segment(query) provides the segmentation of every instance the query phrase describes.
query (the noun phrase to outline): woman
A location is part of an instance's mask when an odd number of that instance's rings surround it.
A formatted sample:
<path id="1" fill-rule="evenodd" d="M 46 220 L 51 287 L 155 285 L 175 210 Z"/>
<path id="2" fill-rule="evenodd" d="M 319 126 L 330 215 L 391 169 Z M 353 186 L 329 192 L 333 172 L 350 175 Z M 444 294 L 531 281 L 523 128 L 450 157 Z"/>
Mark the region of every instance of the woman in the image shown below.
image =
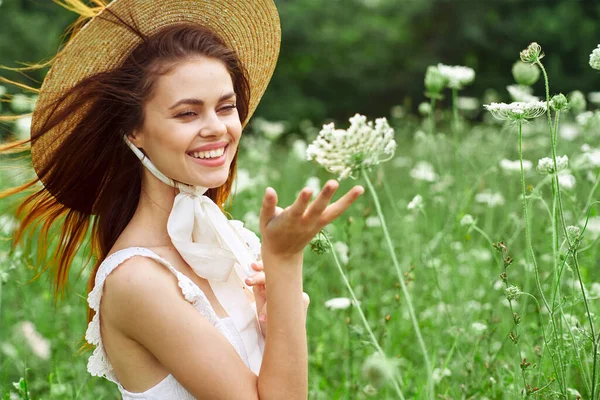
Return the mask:
<path id="1" fill-rule="evenodd" d="M 280 39 L 279 19 L 272 0 L 162 0 L 158 2 L 138 0 L 96 1 L 91 8 L 76 0 L 65 0 L 64 6 L 81 14 L 68 43 L 56 56 L 43 83 L 33 116 L 31 139 L 2 146 L 2 151 L 12 151 L 31 141 L 31 155 L 37 178 L 23 186 L 3 192 L 2 197 L 28 189 L 39 181 L 44 185 L 16 209 L 23 221 L 14 238 L 13 247 L 22 239 L 25 229 L 38 220 L 44 224 L 38 245 L 44 250 L 52 240 L 48 229 L 57 222 L 62 231 L 50 266 L 57 294 L 64 289 L 73 257 L 83 243 L 91 222 L 91 243 L 97 262 L 90 277 L 88 342 L 96 346 L 87 369 L 116 383 L 124 399 L 303 399 L 307 397 L 307 351 L 305 322 L 308 297 L 302 290 L 302 250 L 320 229 L 341 215 L 364 190 L 358 185 L 333 204 L 329 204 L 338 184 L 330 180 L 310 206 L 311 190 L 305 187 L 292 205 L 283 209 L 277 206 L 277 193 L 271 188 L 266 189 L 260 212 L 261 247 L 257 246 L 257 237 L 236 221 L 228 221 L 221 211 L 235 176 L 237 153 L 243 130 L 263 94 L 276 64 Z"/>

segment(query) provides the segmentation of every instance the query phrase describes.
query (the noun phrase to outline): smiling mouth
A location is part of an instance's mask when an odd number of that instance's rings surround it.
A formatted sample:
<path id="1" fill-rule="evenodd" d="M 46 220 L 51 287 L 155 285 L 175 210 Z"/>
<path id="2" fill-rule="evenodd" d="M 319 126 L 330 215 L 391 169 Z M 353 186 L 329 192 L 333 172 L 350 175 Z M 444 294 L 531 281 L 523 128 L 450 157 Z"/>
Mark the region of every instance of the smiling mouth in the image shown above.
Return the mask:
<path id="1" fill-rule="evenodd" d="M 186 153 L 189 155 L 194 158 L 199 159 L 204 159 L 208 160 L 213 159 L 217 159 L 223 156 L 229 146 L 229 144 L 224 147 L 217 149 L 207 151 Z"/>

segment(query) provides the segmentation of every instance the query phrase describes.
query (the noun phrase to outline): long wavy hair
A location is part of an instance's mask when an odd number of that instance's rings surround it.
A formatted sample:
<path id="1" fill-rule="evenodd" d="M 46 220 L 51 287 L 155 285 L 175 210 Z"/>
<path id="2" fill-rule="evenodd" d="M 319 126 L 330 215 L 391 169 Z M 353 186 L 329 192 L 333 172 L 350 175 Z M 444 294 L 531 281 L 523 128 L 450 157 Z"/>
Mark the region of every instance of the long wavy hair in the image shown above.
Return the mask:
<path id="1" fill-rule="evenodd" d="M 91 251 L 82 271 L 91 259 L 95 262 L 88 283 L 88 293 L 92 290 L 98 268 L 132 217 L 137 207 L 141 190 L 143 165 L 123 141 L 122 134 L 140 128 L 144 120 L 143 105 L 151 95 L 157 78 L 171 70 L 178 62 L 199 55 L 221 60 L 231 75 L 237 99 L 238 112 L 242 123 L 247 119 L 250 97 L 248 74 L 234 50 L 226 46 L 223 40 L 210 30 L 201 26 L 185 23 L 169 26 L 150 36 L 145 35 L 134 23 L 128 22 L 107 8 L 108 0 L 92 0 L 92 6 L 85 5 L 81 0 L 53 0 L 64 7 L 81 15 L 70 28 L 72 39 L 88 20 L 102 11 L 110 12 L 116 19 L 140 38 L 141 42 L 129 55 L 121 65 L 112 70 L 92 75 L 61 95 L 46 121 L 38 126 L 38 130 L 32 129 L 30 138 L 0 145 L 0 153 L 11 153 L 29 150 L 32 142 L 44 135 L 71 113 L 86 110 L 82 119 L 51 156 L 48 165 L 60 165 L 60 167 L 38 171 L 36 178 L 20 186 L 0 192 L 0 199 L 34 189 L 16 209 L 16 216 L 21 222 L 13 235 L 11 253 L 21 241 L 25 242 L 26 230 L 43 223 L 39 235 L 33 229 L 29 240 L 36 239 L 38 272 L 32 281 L 49 269 L 52 281 L 54 303 L 64 295 L 70 268 L 76 254 L 86 241 L 86 235 L 90 234 Z M 208 190 L 207 194 L 222 210 L 230 194 L 236 170 L 237 152 L 231 164 L 228 179 L 222 186 Z M 11 69 L 16 71 L 32 70 L 50 66 L 61 51 L 49 62 Z M 0 78 L 0 80 L 34 92 L 40 90 L 18 82 Z M 0 116 L 0 122 L 14 120 L 19 116 Z M 46 263 L 52 242 L 57 239 L 55 250 Z M 95 313 L 88 306 L 88 323 Z M 42 186 L 35 192 L 37 182 L 43 182 Z M 82 349 L 91 347 L 85 342 Z M 61 235 L 53 234 L 57 228 Z"/>

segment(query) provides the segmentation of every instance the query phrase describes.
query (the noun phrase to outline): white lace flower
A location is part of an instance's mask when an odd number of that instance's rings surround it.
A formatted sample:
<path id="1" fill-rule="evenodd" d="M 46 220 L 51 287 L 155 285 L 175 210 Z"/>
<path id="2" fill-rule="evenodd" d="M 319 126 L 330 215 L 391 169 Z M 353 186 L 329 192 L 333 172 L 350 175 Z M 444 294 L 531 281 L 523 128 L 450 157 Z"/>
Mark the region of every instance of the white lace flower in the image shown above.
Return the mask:
<path id="1" fill-rule="evenodd" d="M 508 85 L 506 88 L 514 102 L 539 102 L 540 98 L 536 96 L 532 95 L 533 91 L 532 87 L 521 85 Z"/>
<path id="2" fill-rule="evenodd" d="M 475 199 L 476 202 L 486 204 L 490 207 L 494 207 L 504 205 L 505 201 L 504 197 L 499 193 L 492 193 L 487 191 L 476 194 Z"/>
<path id="3" fill-rule="evenodd" d="M 435 368 L 432 372 L 432 379 L 435 384 L 439 384 L 444 377 L 450 376 L 452 375 L 451 371 L 447 368 L 442 369 L 438 368 Z"/>
<path id="4" fill-rule="evenodd" d="M 600 70 L 600 44 L 596 49 L 594 49 L 590 55 L 589 63 L 592 68 L 598 70 Z"/>
<path id="5" fill-rule="evenodd" d="M 463 216 L 460 222 L 460 225 L 463 226 L 471 226 L 475 224 L 475 221 L 471 214 L 467 214 Z"/>
<path id="6" fill-rule="evenodd" d="M 475 77 L 475 71 L 471 68 L 463 66 L 452 66 L 446 65 L 439 63 L 438 68 L 439 72 L 446 78 L 448 87 L 454 89 L 461 89 L 465 86 L 472 83 Z"/>
<path id="7" fill-rule="evenodd" d="M 351 306 L 353 303 L 351 299 L 343 297 L 338 297 L 340 298 L 333 298 L 325 302 L 325 307 L 331 309 L 331 310 L 342 309 L 346 309 Z M 361 303 L 359 300 L 358 304 L 360 305 Z"/>
<path id="8" fill-rule="evenodd" d="M 575 187 L 576 179 L 572 174 L 566 173 L 559 173 L 558 178 L 559 184 L 561 188 L 568 189 L 572 189 Z"/>
<path id="9" fill-rule="evenodd" d="M 410 175 L 413 179 L 422 180 L 429 182 L 433 182 L 437 180 L 439 176 L 435 171 L 433 165 L 425 161 L 419 161 L 410 172 Z"/>
<path id="10" fill-rule="evenodd" d="M 520 161 L 518 160 L 514 160 L 502 159 L 499 165 L 502 170 L 509 172 L 520 172 L 521 168 Z M 523 170 L 525 171 L 529 171 L 533 167 L 533 163 L 531 161 L 527 160 L 523 160 Z"/>
<path id="11" fill-rule="evenodd" d="M 253 127 L 264 134 L 267 139 L 274 141 L 277 139 L 285 132 L 286 126 L 285 122 L 274 122 L 268 121 L 262 118 L 256 118 L 253 122 Z"/>
<path id="12" fill-rule="evenodd" d="M 478 99 L 474 97 L 470 97 L 460 96 L 458 97 L 457 98 L 457 107 L 459 110 L 466 111 L 475 111 L 480 109 L 480 103 Z"/>
<path id="13" fill-rule="evenodd" d="M 523 62 L 532 64 L 537 62 L 543 58 L 544 54 L 542 52 L 541 47 L 537 42 L 532 42 L 528 47 L 520 52 L 520 57 Z"/>
<path id="14" fill-rule="evenodd" d="M 338 175 L 340 180 L 348 177 L 352 177 L 362 169 L 377 165 L 392 158 L 397 145 L 394 139 L 394 130 L 389 125 L 385 118 L 377 118 L 374 125 L 372 121 L 367 121 L 365 116 L 357 114 L 350 119 L 350 126 L 347 130 L 336 129 L 333 123 L 324 125 L 317 138 L 307 148 L 307 159 L 315 161 L 329 171 Z"/>
<path id="15" fill-rule="evenodd" d="M 341 264 L 347 265 L 349 261 L 349 248 L 346 243 L 339 241 L 338 241 L 333 244 L 333 247 L 337 254 L 339 258 Z"/>
<path id="16" fill-rule="evenodd" d="M 537 169 L 539 173 L 544 174 L 550 174 L 554 173 L 554 164 L 553 159 L 548 157 L 544 157 L 538 161 Z M 565 170 L 568 166 L 568 156 L 564 155 L 565 156 L 556 156 L 556 164 L 558 172 Z"/>
<path id="17" fill-rule="evenodd" d="M 423 199 L 421 195 L 416 195 L 409 203 L 407 207 L 408 210 L 413 210 L 424 207 L 423 206 Z"/>
<path id="18" fill-rule="evenodd" d="M 483 331 L 487 330 L 488 326 L 484 324 L 479 322 L 473 322 L 471 326 L 473 330 L 479 333 L 483 332 Z"/>
<path id="19" fill-rule="evenodd" d="M 599 105 L 600 103 L 600 92 L 596 91 L 594 92 L 589 92 L 588 94 L 588 98 L 589 102 L 594 104 Z"/>
<path id="20" fill-rule="evenodd" d="M 500 120 L 518 121 L 522 121 L 535 118 L 543 115 L 546 111 L 547 106 L 545 102 L 514 102 L 509 104 L 503 103 L 493 103 L 484 105 L 484 108 L 492 114 L 496 118 Z"/>

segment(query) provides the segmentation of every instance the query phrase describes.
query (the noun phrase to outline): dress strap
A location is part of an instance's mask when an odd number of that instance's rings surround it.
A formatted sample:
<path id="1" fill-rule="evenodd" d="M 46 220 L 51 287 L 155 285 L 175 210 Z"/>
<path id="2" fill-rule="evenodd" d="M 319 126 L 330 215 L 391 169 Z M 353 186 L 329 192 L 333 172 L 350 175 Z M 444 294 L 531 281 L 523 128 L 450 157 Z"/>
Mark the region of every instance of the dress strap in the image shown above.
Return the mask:
<path id="1" fill-rule="evenodd" d="M 168 261 L 149 249 L 142 247 L 130 247 L 118 251 L 108 256 L 101 264 L 96 275 L 94 288 L 89 294 L 87 300 L 90 308 L 94 310 L 95 314 L 87 329 L 85 337 L 87 342 L 97 347 L 89 358 L 87 368 L 89 373 L 94 376 L 101 376 L 113 382 L 122 388 L 116 377 L 105 352 L 100 333 L 100 303 L 105 281 L 108 275 L 122 263 L 133 256 L 143 256 L 151 258 L 168 268 L 177 278 L 179 286 L 185 299 L 193 305 L 211 324 L 215 325 L 220 321 L 203 291 L 184 274 L 173 267 Z"/>

